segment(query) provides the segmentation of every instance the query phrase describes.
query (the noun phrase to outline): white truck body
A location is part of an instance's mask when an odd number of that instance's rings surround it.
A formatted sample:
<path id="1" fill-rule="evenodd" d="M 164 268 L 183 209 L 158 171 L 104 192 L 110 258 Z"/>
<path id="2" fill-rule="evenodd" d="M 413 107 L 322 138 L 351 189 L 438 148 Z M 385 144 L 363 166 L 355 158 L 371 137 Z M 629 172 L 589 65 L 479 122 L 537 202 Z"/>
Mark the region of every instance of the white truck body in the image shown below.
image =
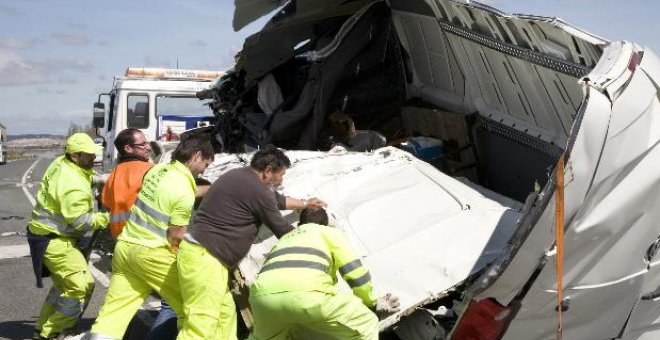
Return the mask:
<path id="1" fill-rule="evenodd" d="M 295 1 L 237 0 L 234 25 L 237 29 L 280 5 L 286 6 L 261 31 L 246 40 L 234 74 L 216 92 L 229 123 L 236 116 L 251 135 L 242 138 L 289 148 L 310 149 L 325 142 L 322 127 L 328 116 L 339 109 L 356 120 L 356 128 L 389 132 L 388 138 L 419 135 L 449 140 L 473 150 L 448 172 L 471 178 L 467 186 L 479 185 L 522 204 L 507 228 L 487 228 L 489 218 L 467 222 L 469 216 L 492 206 L 502 210 L 505 205 L 478 199 L 451 179 L 430 173 L 423 186 L 412 183 L 415 171 L 389 172 L 390 162 L 371 168 L 353 159 L 327 183 L 337 182 L 331 187 L 313 180 L 337 168 L 320 159 L 295 162 L 285 180 L 284 194 L 317 195 L 330 203 L 329 207 L 373 271 L 374 285 L 402 298 L 402 312 L 380 322 L 383 329 L 391 326 L 401 339 L 556 339 L 558 311 L 562 309 L 562 331 L 565 339 L 660 339 L 660 223 L 660 174 L 660 60 L 650 48 L 626 41 L 610 42 L 553 17 L 508 14 L 474 1 L 454 0 L 323 1 Z M 271 73 L 280 84 L 295 83 L 298 90 L 277 114 L 251 125 L 250 118 L 265 112 L 254 95 L 233 96 L 246 83 L 260 84 Z M 254 248 L 240 269 L 248 283 L 268 246 Z M 556 209 L 558 159 L 565 159 L 561 207 Z M 556 210 L 563 211 L 563 237 L 556 238 Z M 318 33 L 312 26 L 342 22 L 340 27 Z M 455 317 L 441 315 L 439 306 L 452 309 Z M 374 171 L 355 186 L 351 178 Z M 458 209 L 458 202 L 473 202 L 469 211 Z M 487 235 L 498 243 L 493 249 L 483 241 Z M 452 123 L 462 115 L 466 117 L 463 127 Z M 312 171 L 297 171 L 315 162 Z M 563 253 L 557 251 L 556 243 L 563 243 Z M 559 286 L 557 270 L 564 272 Z"/>
<path id="2" fill-rule="evenodd" d="M 402 150 L 392 147 L 386 147 L 370 152 L 348 152 L 339 146 L 330 152 L 308 151 L 285 151 L 293 166 L 286 171 L 282 186 L 277 190 L 285 195 L 298 198 L 321 197 L 326 201 L 332 225 L 343 231 L 370 271 L 378 296 L 390 292 L 398 296 L 403 310 L 381 322 L 381 329 L 388 328 L 427 303 L 445 296 L 447 291 L 460 284 L 470 275 L 482 270 L 495 259 L 515 230 L 515 222 L 519 218 L 522 204 L 461 178 L 453 178 Z M 253 282 L 271 249 L 278 239 L 263 225 L 250 251 L 238 266 L 246 288 Z M 229 170 L 248 165 L 253 154 L 217 154 L 214 163 L 204 172 L 204 177 L 212 182 Z M 289 210 L 282 213 L 292 224 L 298 220 L 297 212 Z M 339 278 L 343 290 L 350 292 L 349 286 Z M 169 155 L 161 161 L 169 161 Z M 309 338 L 318 338 L 318 333 Z"/>

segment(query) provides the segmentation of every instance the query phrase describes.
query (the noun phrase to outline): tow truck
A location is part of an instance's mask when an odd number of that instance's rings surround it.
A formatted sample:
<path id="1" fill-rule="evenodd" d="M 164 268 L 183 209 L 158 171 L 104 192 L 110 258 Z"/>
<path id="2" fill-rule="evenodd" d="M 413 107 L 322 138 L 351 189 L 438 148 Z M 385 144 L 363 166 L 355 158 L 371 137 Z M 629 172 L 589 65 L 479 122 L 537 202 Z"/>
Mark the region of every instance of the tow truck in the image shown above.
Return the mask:
<path id="1" fill-rule="evenodd" d="M 107 172 L 114 167 L 117 154 L 113 143 L 117 133 L 127 128 L 136 128 L 142 130 L 148 140 L 157 141 L 168 127 L 175 133 L 179 133 L 190 127 L 204 126 L 212 119 L 213 114 L 206 101 L 201 101 L 196 96 L 197 92 L 208 89 L 214 81 L 222 75 L 222 71 L 153 68 L 141 68 L 129 67 L 123 76 L 114 77 L 112 88 L 108 93 L 101 93 L 93 106 L 93 125 L 102 141 L 104 148 L 102 159 L 102 169 Z M 106 103 L 110 107 L 106 111 Z"/>

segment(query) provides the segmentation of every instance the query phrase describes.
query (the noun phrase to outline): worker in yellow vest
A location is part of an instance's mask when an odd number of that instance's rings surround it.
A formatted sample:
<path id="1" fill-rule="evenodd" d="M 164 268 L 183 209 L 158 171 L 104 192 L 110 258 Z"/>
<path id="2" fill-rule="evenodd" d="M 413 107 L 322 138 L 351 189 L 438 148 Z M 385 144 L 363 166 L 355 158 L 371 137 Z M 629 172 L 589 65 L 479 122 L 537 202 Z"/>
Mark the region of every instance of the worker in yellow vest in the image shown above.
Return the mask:
<path id="1" fill-rule="evenodd" d="M 156 291 L 172 308 L 183 323 L 184 317 L 176 261 L 176 253 L 190 219 L 197 189 L 195 179 L 202 174 L 214 158 L 214 152 L 210 141 L 206 135 L 193 135 L 181 141 L 172 154 L 172 161 L 167 164 L 157 164 L 145 174 L 142 187 L 135 202 L 132 207 L 127 222 L 118 238 L 113 257 L 113 273 L 105 300 L 91 331 L 91 339 L 121 339 L 130 321 L 149 293 Z"/>
<path id="2" fill-rule="evenodd" d="M 94 280 L 88 269 L 87 262 L 76 243 L 87 231 L 105 228 L 109 225 L 109 214 L 94 212 L 92 187 L 93 165 L 95 154 L 101 149 L 86 133 L 75 133 L 66 140 L 65 155 L 57 158 L 51 163 L 43 176 L 27 231 L 33 265 L 38 287 L 43 287 L 42 276 L 51 275 L 53 285 L 43 305 L 38 319 L 35 325 L 35 338 L 48 339 L 55 338 L 64 331 L 73 327 L 81 316 L 88 302 L 94 287 Z"/>
<path id="3" fill-rule="evenodd" d="M 399 308 L 398 298 L 388 294 L 376 299 L 370 274 L 341 231 L 328 225 L 328 216 L 323 208 L 313 209 L 307 208 L 301 212 L 299 226 L 281 237 L 271 251 L 250 290 L 249 299 L 254 318 L 254 329 L 250 336 L 251 340 L 282 339 L 308 339 L 326 336 L 335 339 L 364 339 L 377 340 L 379 331 L 377 314 L 385 315 L 397 312 Z M 353 294 L 339 292 L 337 288 L 337 270 L 351 288 Z"/>

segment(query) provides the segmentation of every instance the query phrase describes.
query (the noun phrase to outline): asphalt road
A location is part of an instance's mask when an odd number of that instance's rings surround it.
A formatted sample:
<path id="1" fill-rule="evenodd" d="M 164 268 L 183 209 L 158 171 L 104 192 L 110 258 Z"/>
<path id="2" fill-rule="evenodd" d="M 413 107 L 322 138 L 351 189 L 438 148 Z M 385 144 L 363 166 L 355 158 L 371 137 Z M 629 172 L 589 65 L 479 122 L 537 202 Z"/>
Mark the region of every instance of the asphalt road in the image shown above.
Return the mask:
<path id="1" fill-rule="evenodd" d="M 0 166 L 0 326 L 0 339 L 31 339 L 35 320 L 51 285 L 50 279 L 44 279 L 44 289 L 36 288 L 29 250 L 24 233 L 31 211 L 34 197 L 39 187 L 39 182 L 46 168 L 58 154 L 52 151 L 41 153 L 35 158 L 17 160 Z M 90 328 L 97 314 L 107 289 L 108 277 L 94 268 L 92 272 L 97 280 L 96 287 L 90 303 L 76 330 L 82 333 Z M 148 326 L 153 319 L 154 311 L 142 310 L 130 327 L 125 339 L 143 339 Z"/>

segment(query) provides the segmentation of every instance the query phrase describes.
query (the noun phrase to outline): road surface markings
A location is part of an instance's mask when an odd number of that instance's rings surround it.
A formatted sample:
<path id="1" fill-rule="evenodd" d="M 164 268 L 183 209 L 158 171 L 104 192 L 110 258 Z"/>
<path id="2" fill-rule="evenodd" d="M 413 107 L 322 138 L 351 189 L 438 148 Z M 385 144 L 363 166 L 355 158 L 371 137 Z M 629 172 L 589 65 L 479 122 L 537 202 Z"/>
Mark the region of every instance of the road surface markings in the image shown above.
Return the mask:
<path id="1" fill-rule="evenodd" d="M 23 231 L 14 231 L 12 232 L 5 232 L 0 234 L 0 237 L 4 237 L 19 236 L 25 236 L 25 232 Z"/>
<path id="2" fill-rule="evenodd" d="M 30 254 L 28 244 L 12 246 L 7 246 L 0 248 L 0 259 L 29 256 Z M 28 190 L 28 186 L 26 183 L 26 179 L 32 176 L 28 176 L 36 166 L 40 159 L 37 159 L 27 170 L 22 177 L 21 182 L 21 186 L 25 194 L 33 207 L 36 203 L 36 201 L 32 195 Z M 109 285 L 109 277 L 91 264 L 90 269 L 91 273 L 101 285 L 107 288 Z"/>
<path id="3" fill-rule="evenodd" d="M 29 248 L 27 244 L 21 244 L 19 245 L 12 245 L 4 246 L 0 247 L 0 259 L 10 259 L 19 257 L 23 257 L 30 256 Z"/>
<path id="4" fill-rule="evenodd" d="M 26 183 L 26 179 L 28 178 L 28 174 L 32 172 L 32 171 L 40 160 L 40 158 L 38 158 L 27 170 L 22 177 L 21 181 L 21 185 L 22 189 L 30 202 L 32 206 L 35 206 L 36 202 L 34 198 L 30 192 L 28 191 L 28 187 Z"/>
<path id="5" fill-rule="evenodd" d="M 30 256 L 30 250 L 28 244 L 19 244 L 21 245 L 16 245 L 0 246 L 0 259 L 10 259 Z M 92 275 L 96 278 L 97 282 L 98 282 L 106 288 L 109 286 L 109 277 L 105 274 L 99 270 L 92 264 L 90 264 L 89 267 Z M 93 254 L 91 259 L 98 259 L 99 255 Z"/>
<path id="6" fill-rule="evenodd" d="M 97 282 L 101 284 L 103 287 L 108 288 L 110 279 L 109 278 L 109 277 L 98 269 L 92 264 L 89 265 L 89 266 L 91 274 L 95 278 Z"/>

